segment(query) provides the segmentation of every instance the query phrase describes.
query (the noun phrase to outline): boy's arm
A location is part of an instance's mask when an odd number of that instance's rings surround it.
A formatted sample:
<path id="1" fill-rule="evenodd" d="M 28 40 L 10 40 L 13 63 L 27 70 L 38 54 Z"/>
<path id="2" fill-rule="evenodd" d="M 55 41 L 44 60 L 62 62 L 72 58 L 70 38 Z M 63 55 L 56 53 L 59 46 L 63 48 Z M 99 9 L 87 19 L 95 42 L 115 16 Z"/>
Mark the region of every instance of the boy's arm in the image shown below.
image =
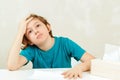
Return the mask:
<path id="1" fill-rule="evenodd" d="M 95 57 L 86 52 L 82 57 L 81 60 L 83 62 L 75 66 L 69 70 L 63 73 L 61 74 L 63 74 L 65 78 L 70 78 L 68 79 L 75 78 L 76 79 L 78 77 L 82 77 L 82 72 L 90 70 L 91 62 L 91 60 L 95 58 Z"/>
<path id="2" fill-rule="evenodd" d="M 27 59 L 24 57 L 20 55 L 19 55 L 22 43 L 23 37 L 26 31 L 26 25 L 31 19 L 32 18 L 28 19 L 27 21 L 23 21 L 20 25 L 19 32 L 18 30 L 18 35 L 17 35 L 13 45 L 9 53 L 7 66 L 9 70 L 16 70 L 20 68 L 22 66 L 27 62 Z"/>
<path id="3" fill-rule="evenodd" d="M 7 65 L 9 70 L 16 70 L 21 67 L 21 66 L 27 62 L 27 61 L 24 57 L 19 55 L 20 51 L 23 38 L 23 32 L 22 34 L 20 30 L 17 36 L 11 49 L 9 53 L 8 60 L 8 64 Z"/>
<path id="4" fill-rule="evenodd" d="M 91 62 L 91 60 L 95 58 L 95 57 L 90 54 L 86 52 L 82 57 L 81 59 L 82 63 L 81 62 L 80 66 L 82 70 L 82 71 L 86 71 L 90 70 Z"/>

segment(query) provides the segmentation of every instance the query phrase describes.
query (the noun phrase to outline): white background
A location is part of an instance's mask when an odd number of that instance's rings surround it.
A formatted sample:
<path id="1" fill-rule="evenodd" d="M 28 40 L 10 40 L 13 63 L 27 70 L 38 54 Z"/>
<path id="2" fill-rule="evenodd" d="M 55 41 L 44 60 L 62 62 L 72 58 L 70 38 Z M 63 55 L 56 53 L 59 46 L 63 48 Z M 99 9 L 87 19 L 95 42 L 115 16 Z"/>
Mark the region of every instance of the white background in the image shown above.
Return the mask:
<path id="1" fill-rule="evenodd" d="M 59 36 L 64 36 L 68 37 L 77 43 L 87 51 L 97 57 L 100 58 L 103 56 L 104 52 L 104 47 L 106 43 L 118 45 L 120 45 L 120 0 L 0 0 L 0 68 L 6 68 L 6 66 L 8 54 L 9 51 L 15 38 L 20 20 L 30 13 L 35 13 L 44 17 L 50 22 L 53 32 L 54 35 Z"/>

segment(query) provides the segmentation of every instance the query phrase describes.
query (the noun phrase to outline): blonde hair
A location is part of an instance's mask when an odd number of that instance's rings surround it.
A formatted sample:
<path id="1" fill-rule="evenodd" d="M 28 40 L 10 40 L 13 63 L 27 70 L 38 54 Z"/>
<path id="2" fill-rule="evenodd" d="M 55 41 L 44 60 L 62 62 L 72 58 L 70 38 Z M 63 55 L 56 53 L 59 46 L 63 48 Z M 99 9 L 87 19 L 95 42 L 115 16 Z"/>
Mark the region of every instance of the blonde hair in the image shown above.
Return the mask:
<path id="1" fill-rule="evenodd" d="M 30 19 L 31 18 L 40 20 L 40 21 L 46 25 L 47 29 L 48 29 L 47 25 L 50 25 L 46 19 L 44 17 L 36 15 L 37 14 L 29 14 L 31 15 L 27 17 L 26 20 Z M 24 35 L 22 43 L 23 44 L 21 48 L 21 49 L 25 49 L 28 45 L 30 45 L 31 42 L 29 41 L 25 35 Z M 49 34 L 52 38 L 53 36 L 52 31 L 50 31 Z"/>

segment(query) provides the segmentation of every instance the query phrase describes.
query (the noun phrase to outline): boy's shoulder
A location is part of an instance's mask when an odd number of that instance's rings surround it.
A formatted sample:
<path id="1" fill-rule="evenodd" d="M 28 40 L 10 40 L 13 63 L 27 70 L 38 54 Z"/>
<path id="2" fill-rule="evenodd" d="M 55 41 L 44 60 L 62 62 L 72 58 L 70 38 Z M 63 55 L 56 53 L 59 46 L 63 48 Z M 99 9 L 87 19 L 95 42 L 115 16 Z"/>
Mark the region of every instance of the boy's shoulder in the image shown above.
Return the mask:
<path id="1" fill-rule="evenodd" d="M 24 49 L 22 50 L 32 50 L 36 48 L 38 48 L 34 45 L 29 45 Z"/>
<path id="2" fill-rule="evenodd" d="M 67 37 L 60 36 L 58 37 L 55 36 L 54 38 L 55 38 L 56 43 L 66 44 L 67 43 L 71 43 L 72 40 Z"/>
<path id="3" fill-rule="evenodd" d="M 58 36 L 54 36 L 55 39 L 66 40 L 70 39 L 68 37 Z"/>

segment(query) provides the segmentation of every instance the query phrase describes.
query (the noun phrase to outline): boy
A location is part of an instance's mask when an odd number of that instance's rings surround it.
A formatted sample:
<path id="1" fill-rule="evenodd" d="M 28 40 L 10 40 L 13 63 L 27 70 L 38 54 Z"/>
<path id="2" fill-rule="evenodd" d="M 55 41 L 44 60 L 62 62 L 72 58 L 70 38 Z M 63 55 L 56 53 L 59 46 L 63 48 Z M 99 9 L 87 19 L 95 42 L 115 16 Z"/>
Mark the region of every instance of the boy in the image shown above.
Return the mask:
<path id="1" fill-rule="evenodd" d="M 11 70 L 16 70 L 18 69 L 29 62 L 30 61 L 32 62 L 33 66 L 33 68 L 71 68 L 71 69 L 65 72 L 63 72 L 64 77 L 67 78 L 75 78 L 80 77 L 82 76 L 82 72 L 85 71 L 90 70 L 90 63 L 91 59 L 94 59 L 94 57 L 88 53 L 77 44 L 68 38 L 62 37 L 57 37 L 52 35 L 51 27 L 47 20 L 40 16 L 33 14 L 30 15 L 30 16 L 26 18 L 27 19 L 23 21 L 18 32 L 18 34 L 15 43 L 14 43 L 9 55 L 8 62 L 8 69 Z M 77 61 L 81 60 L 79 61 L 83 62 L 77 65 L 72 68 L 71 67 L 71 57 L 74 57 Z M 23 44 L 22 50 L 20 53 L 21 48 L 21 44 Z"/>

